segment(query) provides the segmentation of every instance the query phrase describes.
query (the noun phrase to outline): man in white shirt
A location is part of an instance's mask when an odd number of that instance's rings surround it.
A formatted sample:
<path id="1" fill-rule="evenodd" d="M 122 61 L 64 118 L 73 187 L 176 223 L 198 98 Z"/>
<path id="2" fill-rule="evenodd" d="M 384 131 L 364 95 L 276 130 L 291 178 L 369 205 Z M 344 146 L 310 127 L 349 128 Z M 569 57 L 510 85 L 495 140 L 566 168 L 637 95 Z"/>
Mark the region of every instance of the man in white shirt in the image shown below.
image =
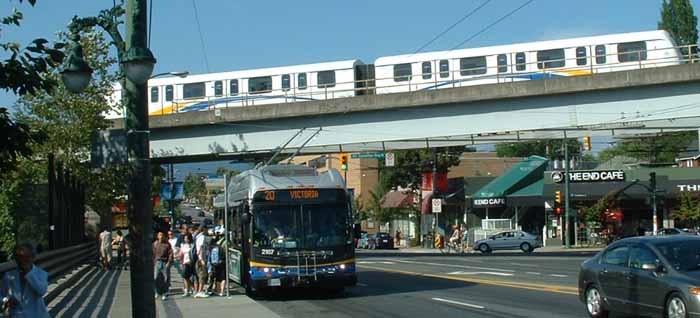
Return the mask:
<path id="1" fill-rule="evenodd" d="M 208 256 L 208 250 L 206 233 L 206 229 L 203 225 L 199 227 L 197 235 L 195 239 L 195 246 L 197 258 L 195 266 L 196 270 L 198 283 L 194 286 L 197 288 L 194 298 L 204 298 L 209 297 L 205 292 L 206 287 L 208 279 L 208 273 L 206 261 Z"/>
<path id="2" fill-rule="evenodd" d="M 173 255 L 179 255 L 180 249 L 180 240 L 176 237 L 174 232 L 172 231 L 168 231 L 168 241 L 170 244 L 173 250 Z M 182 275 L 182 269 L 181 271 L 180 261 L 179 257 L 175 257 L 173 262 L 173 266 L 177 269 L 178 274 Z"/>
<path id="3" fill-rule="evenodd" d="M 103 270 L 109 270 L 112 254 L 112 236 L 110 231 L 105 226 L 99 236 L 99 248 L 100 256 L 102 260 Z"/>

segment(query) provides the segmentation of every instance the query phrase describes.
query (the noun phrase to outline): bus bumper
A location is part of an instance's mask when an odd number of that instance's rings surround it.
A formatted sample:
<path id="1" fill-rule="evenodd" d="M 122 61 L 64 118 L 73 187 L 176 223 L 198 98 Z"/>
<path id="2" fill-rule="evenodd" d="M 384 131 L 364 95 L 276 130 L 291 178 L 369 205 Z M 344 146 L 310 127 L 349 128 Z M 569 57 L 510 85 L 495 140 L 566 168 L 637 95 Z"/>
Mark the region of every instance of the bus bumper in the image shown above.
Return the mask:
<path id="1" fill-rule="evenodd" d="M 319 274 L 315 276 L 282 276 L 275 278 L 252 279 L 253 288 L 257 290 L 281 288 L 300 287 L 340 288 L 356 286 L 357 280 L 356 273 L 337 273 L 335 274 Z"/>

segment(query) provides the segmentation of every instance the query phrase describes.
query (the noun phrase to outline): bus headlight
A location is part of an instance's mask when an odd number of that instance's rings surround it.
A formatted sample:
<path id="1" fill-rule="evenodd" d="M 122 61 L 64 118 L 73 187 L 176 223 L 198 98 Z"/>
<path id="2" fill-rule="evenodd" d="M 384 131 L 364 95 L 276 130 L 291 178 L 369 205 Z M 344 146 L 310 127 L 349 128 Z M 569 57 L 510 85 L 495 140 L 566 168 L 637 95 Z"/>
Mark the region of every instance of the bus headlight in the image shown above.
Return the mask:
<path id="1" fill-rule="evenodd" d="M 346 269 L 346 265 L 344 264 L 340 264 L 339 267 L 340 270 L 344 270 Z"/>
<path id="2" fill-rule="evenodd" d="M 263 272 L 267 273 L 270 272 L 270 268 L 265 267 L 264 269 L 263 267 Z"/>

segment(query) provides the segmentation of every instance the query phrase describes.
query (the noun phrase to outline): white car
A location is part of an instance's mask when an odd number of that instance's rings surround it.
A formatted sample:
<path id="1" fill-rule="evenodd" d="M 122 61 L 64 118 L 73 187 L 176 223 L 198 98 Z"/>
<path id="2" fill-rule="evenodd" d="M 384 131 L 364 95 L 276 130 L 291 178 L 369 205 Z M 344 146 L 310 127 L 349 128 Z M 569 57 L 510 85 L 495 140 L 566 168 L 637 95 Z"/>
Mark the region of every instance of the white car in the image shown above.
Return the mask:
<path id="1" fill-rule="evenodd" d="M 489 253 L 495 250 L 510 250 L 519 249 L 528 254 L 529 253 L 542 246 L 537 236 L 518 230 L 513 230 L 511 231 L 505 231 L 491 236 L 485 239 L 479 240 L 474 243 L 473 249 L 485 253 Z"/>

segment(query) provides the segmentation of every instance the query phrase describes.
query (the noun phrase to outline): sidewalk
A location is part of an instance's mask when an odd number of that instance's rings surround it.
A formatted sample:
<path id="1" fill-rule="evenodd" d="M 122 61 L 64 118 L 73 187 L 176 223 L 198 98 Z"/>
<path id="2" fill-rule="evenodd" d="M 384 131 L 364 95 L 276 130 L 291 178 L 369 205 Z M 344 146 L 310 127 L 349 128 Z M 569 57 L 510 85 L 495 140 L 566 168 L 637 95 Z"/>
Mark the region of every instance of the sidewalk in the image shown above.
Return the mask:
<path id="1" fill-rule="evenodd" d="M 126 270 L 119 270 L 103 271 L 97 268 L 93 268 L 78 281 L 75 286 L 64 291 L 48 305 L 52 317 L 99 317 L 132 318 L 130 287 L 130 272 Z M 214 296 L 209 298 L 195 299 L 191 297 L 182 298 L 182 280 L 173 269 L 173 284 L 167 300 L 156 300 L 157 317 L 179 318 L 184 317 L 221 317 L 238 316 L 255 318 L 259 317 L 272 318 L 279 316 L 245 295 L 242 289 L 238 288 L 232 289 L 230 298 Z"/>

